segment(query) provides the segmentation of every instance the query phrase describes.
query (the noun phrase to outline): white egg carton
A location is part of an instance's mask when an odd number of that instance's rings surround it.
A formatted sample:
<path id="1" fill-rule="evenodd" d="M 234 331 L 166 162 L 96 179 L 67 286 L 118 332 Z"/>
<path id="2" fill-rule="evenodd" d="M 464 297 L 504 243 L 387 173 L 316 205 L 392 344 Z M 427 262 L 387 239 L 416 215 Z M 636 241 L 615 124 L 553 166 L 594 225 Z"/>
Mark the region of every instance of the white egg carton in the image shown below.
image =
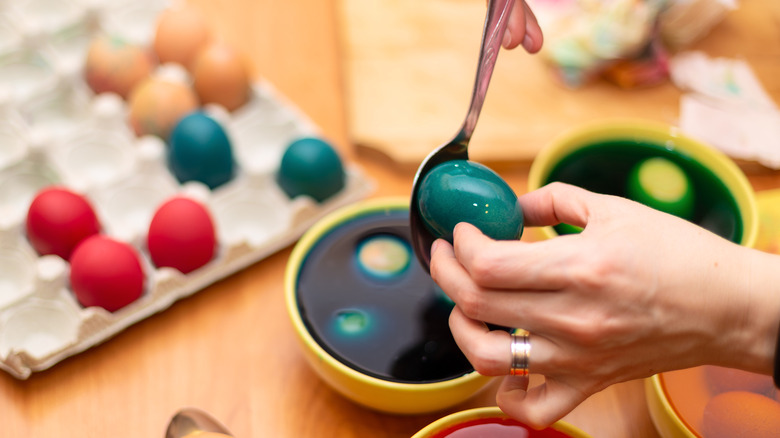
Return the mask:
<path id="1" fill-rule="evenodd" d="M 166 4 L 158 0 L 128 0 L 84 3 L 64 0 L 0 0 L 0 368 L 20 380 L 100 343 L 133 324 L 163 310 L 179 300 L 274 253 L 296 241 L 304 231 L 329 212 L 368 196 L 374 185 L 358 167 L 347 165 L 346 187 L 321 204 L 304 195 L 290 200 L 274 180 L 285 147 L 296 137 L 320 135 L 316 126 L 267 82 L 254 83 L 250 102 L 232 113 L 215 106 L 204 109 L 226 128 L 239 169 L 235 179 L 213 190 L 199 183 L 180 184 L 170 173 L 165 162 L 165 144 L 158 137 L 136 137 L 126 122 L 126 103 L 113 94 L 94 95 L 82 81 L 82 67 L 90 35 L 113 25 L 112 34 L 148 43 L 154 19 Z M 25 238 L 26 212 L 36 192 L 55 183 L 85 195 L 94 207 L 105 234 L 133 245 L 142 257 L 146 278 L 143 297 L 112 314 L 101 307 L 81 307 L 69 287 L 69 264 L 58 256 L 39 256 Z M 163 201 L 175 195 L 190 196 L 202 202 L 213 216 L 219 247 L 212 262 L 186 275 L 172 268 L 154 268 L 145 245 L 146 230 L 154 212 Z"/>

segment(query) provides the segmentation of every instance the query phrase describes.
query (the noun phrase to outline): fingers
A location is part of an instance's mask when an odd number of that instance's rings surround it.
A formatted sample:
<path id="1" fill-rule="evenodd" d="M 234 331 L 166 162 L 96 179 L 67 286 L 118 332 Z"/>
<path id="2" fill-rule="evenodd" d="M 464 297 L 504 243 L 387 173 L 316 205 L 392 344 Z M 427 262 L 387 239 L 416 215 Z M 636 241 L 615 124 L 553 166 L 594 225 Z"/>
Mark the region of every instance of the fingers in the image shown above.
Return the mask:
<path id="1" fill-rule="evenodd" d="M 511 363 L 510 345 L 511 339 L 509 333 L 499 330 L 492 331 L 482 322 L 466 317 L 456 305 L 450 316 L 450 328 L 454 338 L 459 347 L 476 371 L 483 375 L 490 376 L 500 376 L 509 374 Z"/>
<path id="2" fill-rule="evenodd" d="M 500 409 L 508 415 L 536 429 L 542 429 L 550 425 L 564 416 L 587 398 L 586 394 L 573 387 L 551 378 L 547 378 L 543 384 L 529 388 L 527 379 L 519 378 L 510 376 L 504 379 L 497 393 L 496 400 Z"/>
<path id="3" fill-rule="evenodd" d="M 543 428 L 558 420 L 573 409 L 587 397 L 585 393 L 554 378 L 547 377 L 544 383 L 529 389 L 529 376 L 509 376 L 512 363 L 511 336 L 506 331 L 490 331 L 484 323 L 466 317 L 456 306 L 450 316 L 450 327 L 457 344 L 477 372 L 487 376 L 505 376 L 497 394 L 497 403 L 505 413 L 533 427 Z M 531 344 L 528 364 L 530 373 L 547 375 L 548 368 L 545 364 L 549 359 L 552 345 L 543 338 L 532 334 L 528 337 Z"/>
<path id="4" fill-rule="evenodd" d="M 525 50 L 530 53 L 536 53 L 541 49 L 543 41 L 542 31 L 535 16 L 528 5 L 523 0 L 517 0 L 510 15 L 506 33 L 502 45 L 507 49 L 513 49 L 522 44 Z"/>
<path id="5" fill-rule="evenodd" d="M 556 182 L 547 185 L 519 197 L 518 199 L 522 207 L 526 226 L 550 226 L 565 223 L 582 227 L 586 226 L 593 213 L 591 207 L 603 203 L 603 195 L 599 195 L 576 186 Z"/>
<path id="6" fill-rule="evenodd" d="M 559 266 L 566 266 L 561 263 L 568 258 L 571 252 L 562 242 L 553 239 L 545 241 L 529 243 L 518 241 L 495 241 L 486 236 L 473 225 L 466 223 L 461 223 L 454 228 L 454 253 L 459 263 L 475 283 L 481 287 L 499 290 L 548 291 L 559 290 L 565 286 Z"/>

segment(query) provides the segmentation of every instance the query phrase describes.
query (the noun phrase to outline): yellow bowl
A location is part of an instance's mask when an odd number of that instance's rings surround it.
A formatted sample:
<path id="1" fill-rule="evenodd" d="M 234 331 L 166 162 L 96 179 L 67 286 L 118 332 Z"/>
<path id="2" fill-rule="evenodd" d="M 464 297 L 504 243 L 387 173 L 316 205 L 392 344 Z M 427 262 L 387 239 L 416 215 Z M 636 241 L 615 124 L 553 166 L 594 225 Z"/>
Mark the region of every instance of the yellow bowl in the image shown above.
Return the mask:
<path id="1" fill-rule="evenodd" d="M 548 428 L 540 431 L 534 430 L 507 416 L 497 406 L 471 409 L 454 413 L 433 422 L 415 434 L 412 438 L 444 438 L 454 431 L 470 425 L 481 424 L 498 424 L 508 426 L 518 426 L 526 429 L 528 438 L 591 438 L 588 434 L 565 422 L 559 421 Z M 487 436 L 487 432 L 480 435 L 474 434 L 475 436 Z"/>
<path id="2" fill-rule="evenodd" d="M 673 406 L 662 384 L 661 375 L 655 375 L 645 380 L 645 393 L 649 411 L 654 424 L 660 435 L 665 438 L 700 438 L 700 436 L 693 431 L 693 427 L 686 423 L 678 412 Z"/>
<path id="3" fill-rule="evenodd" d="M 443 410 L 468 399 L 490 382 L 490 378 L 479 374 L 474 371 L 446 380 L 416 383 L 400 382 L 369 375 L 347 365 L 329 353 L 315 338 L 305 324 L 299 308 L 297 298 L 299 273 L 308 254 L 317 243 L 332 230 L 358 218 L 375 215 L 385 215 L 389 212 L 409 212 L 409 198 L 385 198 L 364 201 L 341 209 L 326 216 L 304 234 L 294 248 L 288 262 L 285 274 L 285 296 L 287 309 L 302 350 L 309 364 L 324 382 L 346 397 L 357 403 L 379 411 L 401 414 L 419 414 Z M 412 263 L 417 263 L 412 254 Z"/>
<path id="4" fill-rule="evenodd" d="M 638 119 L 615 119 L 584 125 L 557 138 L 539 152 L 531 165 L 528 182 L 529 191 L 539 188 L 548 183 L 552 172 L 556 166 L 573 154 L 588 146 L 613 142 L 622 142 L 620 146 L 629 152 L 633 145 L 653 145 L 660 151 L 697 163 L 721 181 L 735 202 L 739 217 L 735 218 L 742 227 L 741 238 L 736 242 L 746 246 L 752 246 L 755 242 L 758 231 L 758 220 L 757 205 L 752 187 L 744 174 L 734 162 L 720 151 L 684 135 L 676 127 Z M 546 237 L 553 237 L 558 235 L 553 227 L 545 227 L 543 231 Z"/>

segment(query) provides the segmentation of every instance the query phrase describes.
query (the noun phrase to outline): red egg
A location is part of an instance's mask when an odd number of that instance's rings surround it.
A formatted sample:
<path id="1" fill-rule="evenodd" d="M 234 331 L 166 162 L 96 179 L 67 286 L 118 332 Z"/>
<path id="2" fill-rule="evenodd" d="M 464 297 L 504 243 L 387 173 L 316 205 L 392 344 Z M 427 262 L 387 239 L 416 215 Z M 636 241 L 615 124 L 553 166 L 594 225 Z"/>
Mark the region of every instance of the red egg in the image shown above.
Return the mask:
<path id="1" fill-rule="evenodd" d="M 780 427 L 780 403 L 768 397 L 750 392 L 744 391 L 730 391 L 715 396 L 709 401 L 704 410 L 702 423 L 703 427 L 703 437 L 708 438 L 776 438 Z"/>
<path id="2" fill-rule="evenodd" d="M 67 260 L 76 246 L 85 238 L 97 234 L 100 230 L 100 225 L 97 217 L 91 205 L 85 197 L 62 187 L 49 187 L 40 191 L 34 198 L 29 208 L 26 221 L 26 231 L 28 239 L 35 250 L 42 255 L 55 254 Z"/>
<path id="3" fill-rule="evenodd" d="M 184 197 L 175 197 L 165 202 L 155 213 L 150 224 L 147 239 L 147 247 L 153 263 L 158 267 L 172 267 L 186 274 L 206 264 L 214 257 L 216 246 L 216 234 L 214 224 L 210 214 L 203 205 L 191 199 Z"/>
<path id="4" fill-rule="evenodd" d="M 74 249 L 71 259 L 70 282 L 73 292 L 80 303 L 86 307 L 97 306 L 113 312 L 122 308 L 138 299 L 143 293 L 145 278 L 139 255 L 133 247 L 126 243 L 118 241 L 103 235 L 95 235 L 86 239 Z"/>

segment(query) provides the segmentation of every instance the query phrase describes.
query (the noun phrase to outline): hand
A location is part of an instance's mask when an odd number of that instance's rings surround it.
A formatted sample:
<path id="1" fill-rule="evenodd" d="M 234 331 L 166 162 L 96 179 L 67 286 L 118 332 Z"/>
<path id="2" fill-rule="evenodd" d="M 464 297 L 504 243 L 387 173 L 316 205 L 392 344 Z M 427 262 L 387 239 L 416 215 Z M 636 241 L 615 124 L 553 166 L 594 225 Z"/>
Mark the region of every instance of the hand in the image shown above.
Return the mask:
<path id="1" fill-rule="evenodd" d="M 542 31 L 534 14 L 524 0 L 516 0 L 510 15 L 507 29 L 502 44 L 505 49 L 513 49 L 522 43 L 523 47 L 530 53 L 536 53 L 541 49 L 543 42 L 543 36 Z"/>
<path id="2" fill-rule="evenodd" d="M 544 427 L 564 416 L 589 396 L 614 383 L 646 377 L 659 372 L 709 363 L 771 374 L 780 308 L 777 293 L 779 258 L 736 245 L 693 224 L 625 199 L 597 194 L 566 184 L 554 183 L 520 197 L 527 226 L 553 225 L 562 222 L 584 227 L 583 233 L 536 242 L 490 240 L 470 224 L 460 223 L 454 230 L 454 247 L 439 239 L 432 247 L 431 276 L 456 304 L 449 322 L 456 342 L 478 372 L 495 377 L 510 374 L 509 333 L 488 330 L 484 322 L 529 330 L 531 343 L 529 372 L 544 375 L 545 383 L 528 389 L 528 378 L 506 377 L 496 398 L 504 412 L 534 427 Z"/>

